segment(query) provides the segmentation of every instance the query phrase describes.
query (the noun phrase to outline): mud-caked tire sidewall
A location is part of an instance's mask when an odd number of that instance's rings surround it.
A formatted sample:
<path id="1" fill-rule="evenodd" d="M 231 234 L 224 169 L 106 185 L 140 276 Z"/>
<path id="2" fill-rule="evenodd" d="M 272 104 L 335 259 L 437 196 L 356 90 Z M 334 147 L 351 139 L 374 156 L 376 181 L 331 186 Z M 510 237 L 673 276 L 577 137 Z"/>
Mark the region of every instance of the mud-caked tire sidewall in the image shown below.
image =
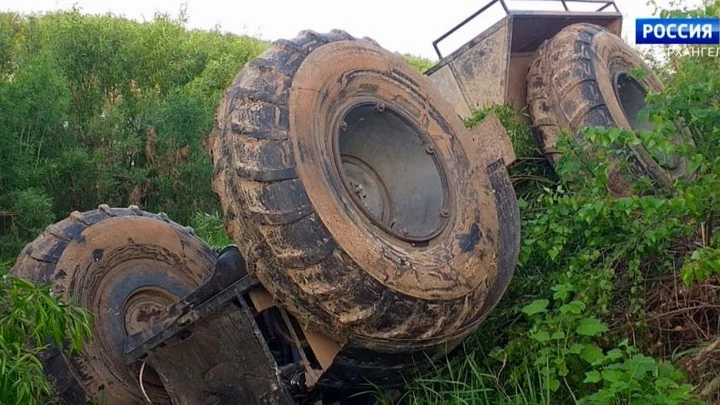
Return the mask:
<path id="1" fill-rule="evenodd" d="M 405 352 L 457 343 L 476 328 L 490 306 L 484 302 L 499 273 L 495 259 L 500 244 L 498 210 L 485 167 L 472 147 L 472 136 L 425 77 L 412 69 L 398 56 L 386 51 L 370 41 L 360 40 L 338 31 L 325 35 L 305 32 L 292 41 L 279 41 L 240 73 L 218 107 L 217 124 L 209 143 L 215 166 L 214 190 L 219 196 L 230 234 L 250 261 L 250 271 L 305 327 L 344 342 L 379 351 Z M 340 182 L 332 152 L 330 134 L 334 133 L 344 110 L 357 101 L 382 102 L 404 116 L 430 138 L 448 177 L 450 199 L 448 226 L 423 249 L 381 231 L 351 207 L 350 199 Z M 269 111 L 264 117 L 252 111 Z"/>
<path id="2" fill-rule="evenodd" d="M 165 214 L 148 213 L 134 206 L 129 208 L 113 208 L 103 205 L 96 210 L 84 212 L 74 212 L 66 219 L 50 226 L 37 238 L 23 249 L 10 272 L 13 277 L 24 279 L 38 285 L 49 285 L 52 291 L 61 301 L 89 311 L 92 318 L 92 338 L 85 343 L 80 351 L 68 356 L 67 352 L 51 345 L 41 356 L 45 371 L 60 401 L 69 404 L 85 403 L 92 400 L 105 400 L 109 403 L 135 405 L 146 403 L 137 380 L 137 367 L 126 365 L 122 351 L 110 337 L 124 332 L 122 305 L 123 293 L 131 294 L 140 289 L 157 287 L 153 282 L 168 283 L 173 298 L 180 298 L 201 284 L 214 268 L 216 253 L 194 234 L 194 230 L 171 221 Z M 148 386 L 146 392 L 154 403 L 171 403 L 163 388 Z"/>
<path id="3" fill-rule="evenodd" d="M 614 76 L 618 74 L 633 75 L 633 69 L 641 70 L 644 74 L 634 79 L 650 94 L 663 91 L 663 84 L 638 53 L 618 37 L 602 27 L 586 23 L 570 25 L 540 47 L 529 71 L 528 78 L 528 106 L 540 146 L 550 161 L 556 164 L 560 157 L 556 145 L 564 130 L 568 131 L 573 141 L 581 145 L 587 142 L 582 135 L 582 130 L 589 127 L 615 127 L 626 130 L 633 130 L 615 92 Z M 628 147 L 629 173 L 624 173 L 620 159 L 611 157 L 611 192 L 620 195 L 630 194 L 632 185 L 625 175 L 642 176 L 647 175 L 663 187 L 672 188 L 675 180 L 679 178 L 691 178 L 687 159 L 681 159 L 678 167 L 671 171 L 662 168 L 641 144 Z M 686 129 L 678 128 L 678 134 L 684 142 L 693 142 L 691 135 Z"/>

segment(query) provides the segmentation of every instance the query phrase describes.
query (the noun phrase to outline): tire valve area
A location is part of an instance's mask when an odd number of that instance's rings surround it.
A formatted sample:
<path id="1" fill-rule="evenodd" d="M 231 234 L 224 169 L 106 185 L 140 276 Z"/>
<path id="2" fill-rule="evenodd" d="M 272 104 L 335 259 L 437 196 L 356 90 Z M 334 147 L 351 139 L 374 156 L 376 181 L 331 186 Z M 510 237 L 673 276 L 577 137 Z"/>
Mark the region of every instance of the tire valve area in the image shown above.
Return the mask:
<path id="1" fill-rule="evenodd" d="M 350 108 L 343 117 L 335 136 L 335 159 L 345 191 L 349 194 L 356 208 L 374 224 L 391 235 L 410 242 L 426 242 L 439 234 L 450 216 L 447 207 L 448 192 L 445 172 L 438 158 L 437 148 L 427 136 L 388 103 L 377 102 L 358 104 Z"/>

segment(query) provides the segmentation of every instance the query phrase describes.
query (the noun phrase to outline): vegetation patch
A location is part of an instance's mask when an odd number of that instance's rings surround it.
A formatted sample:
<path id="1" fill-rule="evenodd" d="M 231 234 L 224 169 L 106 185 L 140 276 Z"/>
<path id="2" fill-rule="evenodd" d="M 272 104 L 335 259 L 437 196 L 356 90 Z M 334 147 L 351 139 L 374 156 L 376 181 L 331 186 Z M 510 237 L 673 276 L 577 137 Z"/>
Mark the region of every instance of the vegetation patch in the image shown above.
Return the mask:
<path id="1" fill-rule="evenodd" d="M 542 155 L 524 116 L 507 105 L 484 108 L 465 123 L 472 128 L 491 112 L 499 117 L 510 133 L 518 158 L 510 170 L 522 212 L 522 247 L 519 266 L 505 297 L 476 334 L 433 373 L 408 383 L 404 399 L 410 404 L 547 404 L 570 403 L 607 404 L 679 404 L 718 401 L 720 384 L 720 238 L 716 231 L 720 191 L 720 81 L 718 59 L 686 58 L 669 52 L 663 62 L 654 65 L 668 87 L 662 94 L 648 95 L 653 131 L 633 133 L 615 129 L 589 128 L 584 135 L 592 146 L 591 154 L 566 141 L 560 147 L 563 157 L 554 171 Z M 165 211 L 177 222 L 192 225 L 210 245 L 219 248 L 229 243 L 211 186 L 212 165 L 204 149 L 205 136 L 211 130 L 217 101 L 244 64 L 265 49 L 267 43 L 252 38 L 221 33 L 186 30 L 183 21 L 160 15 L 151 23 L 138 23 L 111 16 L 86 16 L 74 11 L 35 16 L 0 13 L 0 150 L 0 258 L 6 258 L 0 272 L 0 403 L 41 403 L 51 394 L 38 359 L 46 341 L 75 350 L 89 334 L 90 315 L 58 302 L 49 291 L 3 275 L 22 246 L 37 236 L 47 225 L 75 210 L 84 211 L 105 203 L 115 207 L 136 204 L 149 211 Z M 679 180 L 673 190 L 662 189 L 643 176 L 634 177 L 635 195 L 619 198 L 610 195 L 607 156 L 624 154 L 623 147 L 642 143 L 656 156 L 682 155 L 690 159 L 695 176 L 691 181 Z M 696 10 L 665 10 L 663 16 L 719 16 L 718 1 Z M 696 146 L 678 146 L 671 141 L 680 128 L 689 129 Z M 406 59 L 423 72 L 433 63 L 405 55 Z"/>
<path id="2" fill-rule="evenodd" d="M 91 337 L 91 318 L 87 312 L 60 302 L 51 294 L 48 287 L 39 287 L 22 280 L 7 276 L 7 262 L 0 265 L 0 404 L 39 404 L 46 403 L 54 398 L 52 388 L 45 375 L 39 355 L 51 347 L 63 347 L 66 353 L 72 353 L 81 348 L 82 343 Z M 49 355 L 62 355 L 57 350 Z"/>
<path id="3" fill-rule="evenodd" d="M 590 128 L 585 131 L 591 153 L 570 143 L 567 136 L 559 147 L 563 156 L 556 171 L 526 163 L 538 156 L 528 135 L 533 133 L 516 112 L 513 120 L 507 106 L 493 106 L 478 112 L 466 123 L 471 127 L 489 113 L 497 113 L 508 129 L 520 159 L 510 170 L 515 179 L 533 179 L 516 186 L 522 213 L 522 248 L 519 267 L 506 295 L 478 332 L 465 343 L 464 349 L 433 374 L 409 383 L 408 404 L 500 403 L 521 404 L 590 403 L 595 404 L 677 404 L 714 402 L 719 399 L 720 308 L 718 301 L 720 258 L 716 233 L 720 164 L 718 147 L 718 63 L 716 59 L 680 58 L 668 52 L 665 63 L 657 66 L 668 88 L 661 94 L 649 94 L 647 114 L 655 128 L 652 132 L 630 132 L 614 129 Z M 660 189 L 649 177 L 633 176 L 634 196 L 621 198 L 611 196 L 608 159 L 611 155 L 623 157 L 626 171 L 630 168 L 624 148 L 642 143 L 654 157 L 687 156 L 696 175 L 693 181 L 678 181 L 674 190 Z M 718 16 L 717 2 L 700 9 L 662 11 L 665 16 Z M 680 127 L 691 130 L 696 147 L 672 143 Z"/>

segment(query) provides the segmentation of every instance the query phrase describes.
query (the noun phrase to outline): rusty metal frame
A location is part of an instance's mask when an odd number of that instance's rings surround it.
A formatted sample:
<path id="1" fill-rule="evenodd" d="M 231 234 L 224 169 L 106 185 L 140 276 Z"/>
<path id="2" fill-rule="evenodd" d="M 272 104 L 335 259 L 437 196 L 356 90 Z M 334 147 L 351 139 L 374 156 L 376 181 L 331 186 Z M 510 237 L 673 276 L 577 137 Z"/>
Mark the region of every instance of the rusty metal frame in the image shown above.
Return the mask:
<path id="1" fill-rule="evenodd" d="M 444 58 L 439 49 L 438 44 L 456 32 L 461 28 L 469 23 L 493 6 L 499 3 L 505 11 L 506 17 L 515 14 L 521 14 L 542 13 L 547 11 L 529 10 L 515 10 L 508 7 L 508 0 L 491 0 L 484 6 L 448 31 L 432 42 L 433 47 L 440 60 Z M 603 12 L 610 7 L 614 8 L 616 13 L 621 13 L 614 0 L 533 0 L 540 2 L 540 1 L 548 3 L 553 2 L 560 2 L 564 9 L 564 13 L 574 13 L 568 6 L 568 3 L 601 4 L 602 6 L 594 12 Z M 563 13 L 563 11 L 549 11 L 554 14 Z"/>
<path id="2" fill-rule="evenodd" d="M 147 362 L 153 367 L 160 366 L 172 371 L 173 377 L 162 381 L 172 398 L 186 391 L 195 396 L 200 395 L 207 391 L 206 383 L 198 382 L 194 387 L 186 387 L 187 383 L 194 376 L 172 367 L 177 356 L 189 355 L 197 351 L 194 343 L 183 343 L 187 337 L 197 333 L 207 333 L 208 328 L 232 329 L 239 333 L 235 343 L 244 342 L 262 350 L 245 357 L 249 364 L 237 364 L 234 370 L 215 378 L 215 382 L 230 383 L 240 374 L 257 375 L 263 370 L 281 370 L 273 379 L 258 380 L 254 387 L 237 387 L 224 393 L 228 395 L 255 393 L 265 390 L 266 394 L 282 397 L 290 394 L 301 397 L 312 394 L 322 376 L 332 364 L 334 358 L 341 351 L 341 345 L 325 336 L 308 331 L 301 324 L 298 329 L 292 324 L 289 314 L 279 306 L 281 318 L 291 337 L 291 344 L 297 351 L 301 361 L 281 366 L 275 363 L 263 335 L 255 322 L 254 316 L 276 306 L 272 297 L 257 280 L 247 274 L 245 260 L 235 245 L 231 245 L 221 251 L 213 273 L 198 288 L 169 307 L 165 319 L 136 334 L 125 338 L 123 350 L 126 363 L 130 365 Z M 221 365 L 220 359 L 226 352 L 221 350 L 216 353 L 209 353 L 207 357 Z M 315 367 L 309 360 L 310 353 L 318 361 L 320 368 Z M 309 347 L 302 347 L 300 340 L 301 333 Z"/>

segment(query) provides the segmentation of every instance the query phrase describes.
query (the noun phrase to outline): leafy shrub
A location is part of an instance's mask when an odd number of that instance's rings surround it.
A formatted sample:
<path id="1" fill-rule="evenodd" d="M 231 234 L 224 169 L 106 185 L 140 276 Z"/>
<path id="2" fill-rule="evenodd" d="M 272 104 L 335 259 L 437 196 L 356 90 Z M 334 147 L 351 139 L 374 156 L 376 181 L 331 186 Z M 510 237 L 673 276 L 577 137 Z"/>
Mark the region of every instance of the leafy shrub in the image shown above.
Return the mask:
<path id="1" fill-rule="evenodd" d="M 37 287 L 25 281 L 7 276 L 5 263 L 0 268 L 0 404 L 44 404 L 53 398 L 52 388 L 46 379 L 39 355 L 48 347 L 47 341 L 60 348 L 66 342 L 68 354 L 80 349 L 82 343 L 91 336 L 89 315 L 84 311 L 61 303 L 52 295 L 47 287 Z"/>
<path id="2" fill-rule="evenodd" d="M 14 256 L 21 249 L 25 241 L 33 238 L 41 232 L 48 224 L 53 222 L 55 218 L 53 212 L 53 201 L 43 189 L 31 188 L 26 190 L 10 192 L 0 201 L 8 208 L 0 213 L 0 228 L 2 232 L 0 239 L 0 258 Z"/>
<path id="3" fill-rule="evenodd" d="M 437 62 L 428 59 L 409 54 L 406 54 L 402 56 L 406 62 L 416 69 L 422 73 L 424 73 L 434 66 Z"/>
<path id="4" fill-rule="evenodd" d="M 544 157 L 531 128 L 528 124 L 530 117 L 516 110 L 513 104 L 507 103 L 499 105 L 489 105 L 483 109 L 474 111 L 471 117 L 465 120 L 465 124 L 469 129 L 473 129 L 491 114 L 497 117 L 506 130 L 513 146 L 516 156 L 516 160 L 509 168 L 509 172 L 516 194 L 529 199 L 545 186 L 554 184 L 557 179 L 550 165 Z"/>
<path id="5" fill-rule="evenodd" d="M 34 15 L 0 14 L 0 134 L 0 212 L 12 212 L 10 193 L 31 189 L 45 190 L 52 200 L 50 212 L 60 219 L 75 210 L 90 210 L 103 203 L 113 206 L 138 205 L 150 211 L 163 211 L 179 222 L 188 223 L 195 211 L 211 212 L 219 208 L 211 189 L 212 167 L 203 146 L 205 137 L 212 127 L 217 101 L 244 64 L 267 47 L 266 42 L 243 36 L 186 29 L 185 20 L 157 14 L 152 22 L 140 23 L 111 15 L 89 16 L 73 10 Z M 18 244 L 28 241 L 28 235 L 15 234 L 16 243 L 4 250 L 15 256 Z M 2 226 L 0 239 L 10 240 L 10 226 Z"/>
<path id="6" fill-rule="evenodd" d="M 657 403 L 670 404 L 701 403 L 706 399 L 696 396 L 707 381 L 689 381 L 675 356 L 665 350 L 692 351 L 681 341 L 663 341 L 667 333 L 656 320 L 666 316 L 667 306 L 657 302 L 656 280 L 681 274 L 686 284 L 703 283 L 716 290 L 718 271 L 718 239 L 714 233 L 720 170 L 717 96 L 720 92 L 717 59 L 677 57 L 670 53 L 661 73 L 668 88 L 662 93 L 648 95 L 647 116 L 654 125 L 654 131 L 629 132 L 616 129 L 588 128 L 583 134 L 590 149 L 582 149 L 565 137 L 558 147 L 563 155 L 553 175 L 543 176 L 549 183 L 535 183 L 530 193 L 519 192 L 523 234 L 519 264 L 515 277 L 499 306 L 465 345 L 464 354 L 452 357 L 444 368 L 409 385 L 409 404 L 470 403 L 552 404 L 561 403 Z M 626 147 L 641 144 L 655 157 L 663 160 L 674 155 L 688 158 L 695 176 L 691 182 L 680 178 L 673 189 L 661 188 L 650 178 L 631 171 Z M 471 127 L 491 112 L 499 116 L 509 131 L 519 156 L 533 153 L 519 134 L 532 133 L 522 120 L 512 119 L 505 106 L 493 106 L 480 111 L 466 124 Z M 633 196 L 620 198 L 611 195 L 610 158 L 617 158 L 633 188 Z M 671 10 L 668 15 L 718 15 L 717 1 L 698 11 Z M 699 335 L 718 337 L 712 320 L 706 329 L 691 319 L 681 327 L 696 328 Z M 676 143 L 675 137 L 683 127 L 689 129 L 696 145 Z M 717 310 L 707 313 L 711 320 L 719 316 Z"/>

